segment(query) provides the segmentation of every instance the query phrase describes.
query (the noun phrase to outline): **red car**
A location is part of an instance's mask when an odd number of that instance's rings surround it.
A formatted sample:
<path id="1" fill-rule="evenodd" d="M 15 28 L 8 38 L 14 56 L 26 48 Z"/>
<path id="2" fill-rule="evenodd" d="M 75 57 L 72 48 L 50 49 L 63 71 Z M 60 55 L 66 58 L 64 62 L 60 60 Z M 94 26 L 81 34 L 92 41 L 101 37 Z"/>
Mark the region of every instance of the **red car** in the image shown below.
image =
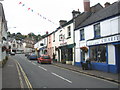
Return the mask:
<path id="1" fill-rule="evenodd" d="M 40 63 L 47 63 L 51 64 L 52 60 L 49 55 L 44 55 L 40 56 L 38 59 L 37 57 L 37 62 Z"/>

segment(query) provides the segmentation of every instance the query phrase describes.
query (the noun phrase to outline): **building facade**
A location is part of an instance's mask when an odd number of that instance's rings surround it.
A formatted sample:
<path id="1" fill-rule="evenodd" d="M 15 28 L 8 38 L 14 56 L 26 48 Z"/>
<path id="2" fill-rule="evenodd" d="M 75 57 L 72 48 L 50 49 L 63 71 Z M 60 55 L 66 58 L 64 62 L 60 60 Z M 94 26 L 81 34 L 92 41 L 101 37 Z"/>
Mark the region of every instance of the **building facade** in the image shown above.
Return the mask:
<path id="1" fill-rule="evenodd" d="M 43 38 L 34 45 L 35 51 L 38 57 L 39 56 L 43 54 L 47 54 L 47 36 L 44 36 Z"/>
<path id="2" fill-rule="evenodd" d="M 1 62 L 5 59 L 6 59 L 7 54 L 6 53 L 6 49 L 8 48 L 7 43 L 7 23 L 5 17 L 4 10 L 1 2 L 0 5 L 0 62 Z"/>
<path id="3" fill-rule="evenodd" d="M 86 61 L 87 58 L 91 59 L 92 67 L 92 69 L 100 70 L 102 71 L 115 73 L 119 73 L 120 69 L 120 58 L 118 54 L 120 51 L 120 15 L 120 9 L 118 8 L 120 4 L 120 2 L 116 2 L 112 4 L 91 15 L 82 23 L 81 24 L 78 29 L 75 30 L 75 36 L 79 36 L 75 38 L 76 46 L 76 65 L 80 65 L 81 60 L 82 61 Z M 103 13 L 106 12 L 108 13 Z M 101 16 L 98 16 L 99 15 Z"/>

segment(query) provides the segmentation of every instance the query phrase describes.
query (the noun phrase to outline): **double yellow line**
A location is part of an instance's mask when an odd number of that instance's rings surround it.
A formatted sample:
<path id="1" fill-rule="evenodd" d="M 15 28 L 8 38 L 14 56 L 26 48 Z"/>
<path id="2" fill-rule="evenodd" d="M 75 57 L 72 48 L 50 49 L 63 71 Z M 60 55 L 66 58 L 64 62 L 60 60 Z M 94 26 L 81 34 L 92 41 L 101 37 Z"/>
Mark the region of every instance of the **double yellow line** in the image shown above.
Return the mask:
<path id="1" fill-rule="evenodd" d="M 16 60 L 14 59 L 15 62 L 16 62 L 17 70 L 18 71 L 19 79 L 20 80 L 20 86 L 21 86 L 21 88 L 24 88 L 23 82 L 21 74 L 22 73 L 23 76 L 26 83 L 26 84 L 29 90 L 33 90 L 31 83 L 29 81 L 27 77 L 20 64 L 19 64 L 19 62 Z M 20 73 L 20 72 L 22 72 Z"/>

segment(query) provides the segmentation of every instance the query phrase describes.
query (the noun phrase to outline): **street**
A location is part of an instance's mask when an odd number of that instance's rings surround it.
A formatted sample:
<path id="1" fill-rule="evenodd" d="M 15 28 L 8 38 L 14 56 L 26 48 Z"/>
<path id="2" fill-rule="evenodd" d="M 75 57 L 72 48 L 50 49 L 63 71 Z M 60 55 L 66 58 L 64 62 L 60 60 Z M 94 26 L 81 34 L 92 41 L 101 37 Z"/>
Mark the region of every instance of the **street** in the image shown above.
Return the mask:
<path id="1" fill-rule="evenodd" d="M 75 72 L 65 69 L 55 66 L 51 64 L 38 64 L 37 61 L 33 60 L 28 60 L 24 55 L 24 54 L 19 55 L 19 54 L 17 55 L 16 53 L 16 55 L 11 57 L 13 60 L 18 61 L 18 62 L 21 66 L 27 77 L 33 89 L 34 88 L 118 88 L 118 84 L 116 84 L 112 82 L 107 81 L 93 77 L 89 76 L 79 73 Z"/>

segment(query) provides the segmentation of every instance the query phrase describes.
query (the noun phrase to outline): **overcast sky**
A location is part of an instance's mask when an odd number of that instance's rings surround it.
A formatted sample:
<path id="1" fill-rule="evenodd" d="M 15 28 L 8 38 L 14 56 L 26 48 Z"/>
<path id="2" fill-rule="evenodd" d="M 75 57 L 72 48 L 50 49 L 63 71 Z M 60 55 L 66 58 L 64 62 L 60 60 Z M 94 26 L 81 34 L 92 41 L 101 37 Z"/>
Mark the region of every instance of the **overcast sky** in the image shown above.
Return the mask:
<path id="1" fill-rule="evenodd" d="M 83 0 L 5 0 L 0 2 L 4 3 L 3 4 L 5 13 L 6 20 L 8 21 L 8 28 L 11 33 L 15 33 L 20 32 L 23 34 L 27 34 L 31 32 L 32 32 L 36 34 L 41 34 L 41 35 L 45 34 L 46 31 L 50 32 L 49 33 L 55 30 L 59 25 L 59 20 L 65 20 L 70 21 L 68 20 L 72 19 L 72 13 L 70 13 L 74 10 L 78 10 L 79 8 L 80 12 L 82 12 L 84 11 L 83 6 Z M 105 2 L 110 2 L 112 5 L 112 3 L 118 1 L 116 0 L 90 0 L 91 4 L 91 6 L 96 5 L 94 4 L 100 3 L 103 7 Z M 47 21 L 50 20 L 52 21 Z M 40 16 L 41 15 L 43 16 Z M 44 17 L 46 18 L 43 18 Z M 15 27 L 17 28 L 14 28 Z"/>

